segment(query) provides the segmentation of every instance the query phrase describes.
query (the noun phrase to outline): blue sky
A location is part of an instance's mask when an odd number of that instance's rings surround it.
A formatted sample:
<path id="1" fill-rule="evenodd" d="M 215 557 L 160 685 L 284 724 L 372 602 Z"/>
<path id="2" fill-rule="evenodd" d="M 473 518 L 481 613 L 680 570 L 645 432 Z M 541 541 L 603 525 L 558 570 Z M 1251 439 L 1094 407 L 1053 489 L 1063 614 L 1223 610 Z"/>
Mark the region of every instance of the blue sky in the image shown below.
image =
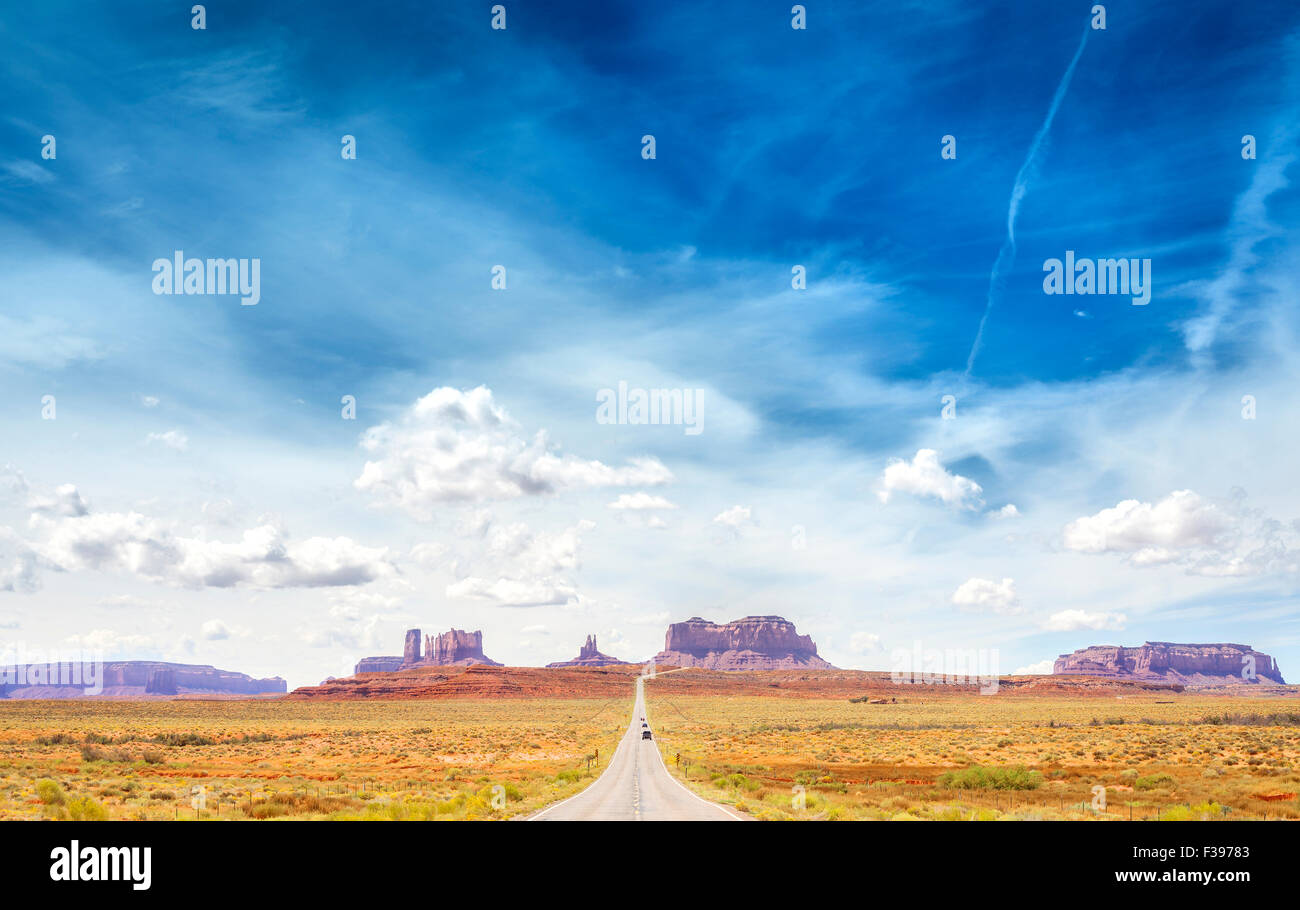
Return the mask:
<path id="1" fill-rule="evenodd" d="M 775 612 L 795 620 L 837 665 L 889 669 L 892 648 L 997 648 L 1004 673 L 1091 643 L 1223 640 L 1254 644 L 1300 676 L 1296 597 L 1296 166 L 1300 9 L 1286 2 L 1108 5 L 1106 30 L 1088 29 L 1090 4 L 810 3 L 807 30 L 791 30 L 789 4 L 507 4 L 507 29 L 491 30 L 489 5 L 208 4 L 206 30 L 193 30 L 185 9 L 126 3 L 99 10 L 54 3 L 0 13 L 4 102 L 0 120 L 0 368 L 0 464 L 0 621 L 8 638 L 41 647 L 102 646 L 115 657 L 165 656 L 315 683 L 366 654 L 395 652 L 406 626 L 483 628 L 493 658 L 528 665 L 571 657 L 587 632 L 630 660 L 654 653 L 670 620 Z M 194 256 L 260 258 L 262 302 L 151 293 L 151 262 L 180 248 Z M 1065 254 L 1151 259 L 1152 301 L 1043 294 L 1043 262 Z M 704 431 L 596 423 L 595 394 L 622 381 L 634 387 L 702 389 Z M 1025 173 L 1013 260 L 992 281 L 1018 173 Z M 1025 160 L 1085 31 L 1087 41 L 1036 156 Z M 964 372 L 993 285 L 983 344 Z M 356 421 L 340 419 L 341 396 L 357 398 Z M 957 159 L 940 158 L 941 136 L 956 136 Z M 340 157 L 342 135 L 356 136 L 357 159 Z M 43 395 L 56 397 L 57 419 L 41 420 Z M 507 289 L 490 287 L 495 264 L 507 266 Z M 656 159 L 641 158 L 642 135 L 656 136 Z M 807 268 L 807 289 L 791 288 L 792 266 Z M 1257 158 L 1242 159 L 1242 135 L 1256 136 Z M 43 135 L 56 136 L 57 158 L 41 158 Z M 956 397 L 956 419 L 941 419 L 942 396 Z"/>

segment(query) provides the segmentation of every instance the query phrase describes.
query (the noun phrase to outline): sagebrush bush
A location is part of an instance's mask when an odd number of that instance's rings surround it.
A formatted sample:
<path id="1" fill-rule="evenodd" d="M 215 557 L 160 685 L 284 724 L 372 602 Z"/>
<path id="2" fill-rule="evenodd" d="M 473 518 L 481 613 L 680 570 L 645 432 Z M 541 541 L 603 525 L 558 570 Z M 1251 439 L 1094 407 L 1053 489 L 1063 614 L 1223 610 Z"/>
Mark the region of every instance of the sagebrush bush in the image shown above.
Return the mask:
<path id="1" fill-rule="evenodd" d="M 65 794 L 61 786 L 55 781 L 51 779 L 41 779 L 36 784 L 36 793 L 41 802 L 47 806 L 62 805 L 65 801 Z"/>
<path id="2" fill-rule="evenodd" d="M 73 798 L 67 805 L 68 816 L 73 820 L 84 821 L 101 821 L 108 818 L 108 810 L 100 803 L 88 796 Z"/>
<path id="3" fill-rule="evenodd" d="M 1001 768 L 990 768 L 976 765 L 958 771 L 946 772 L 939 777 L 938 782 L 940 786 L 957 789 L 1028 790 L 1036 789 L 1042 785 L 1042 775 L 1021 765 Z"/>

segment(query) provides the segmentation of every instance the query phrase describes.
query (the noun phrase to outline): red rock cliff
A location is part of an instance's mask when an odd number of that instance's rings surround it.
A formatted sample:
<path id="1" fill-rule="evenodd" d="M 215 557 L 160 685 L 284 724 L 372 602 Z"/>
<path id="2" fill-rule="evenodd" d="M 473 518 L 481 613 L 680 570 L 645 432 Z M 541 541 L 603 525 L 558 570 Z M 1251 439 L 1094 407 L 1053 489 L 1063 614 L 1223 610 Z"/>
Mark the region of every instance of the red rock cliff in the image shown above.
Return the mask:
<path id="1" fill-rule="evenodd" d="M 445 633 L 425 637 L 422 657 L 418 641 L 420 630 L 408 630 L 407 640 L 402 667 L 417 665 L 432 665 L 441 666 L 483 664 L 494 666 L 502 665 L 485 656 L 482 649 L 482 631 L 467 632 L 463 630 L 452 629 Z M 411 661 L 412 653 L 416 659 Z"/>
<path id="2" fill-rule="evenodd" d="M 1082 675 L 1167 681 L 1191 685 L 1261 684 L 1285 684 L 1273 657 L 1244 645 L 1228 643 L 1202 644 L 1181 644 L 1166 642 L 1145 642 L 1141 647 L 1091 646 L 1060 657 L 1055 661 L 1053 674 Z M 1252 661 L 1255 674 L 1242 674 Z"/>
<path id="3" fill-rule="evenodd" d="M 726 670 L 763 670 L 808 668 L 835 669 L 819 656 L 810 636 L 798 634 L 793 623 L 778 616 L 751 616 L 725 624 L 717 624 L 698 617 L 670 625 L 666 636 L 665 649 L 654 658 L 656 663 Z"/>
<path id="4" fill-rule="evenodd" d="M 588 635 L 576 659 L 546 664 L 548 668 L 557 668 L 583 666 L 592 666 L 596 667 L 622 665 L 629 663 L 599 652 L 595 635 Z"/>

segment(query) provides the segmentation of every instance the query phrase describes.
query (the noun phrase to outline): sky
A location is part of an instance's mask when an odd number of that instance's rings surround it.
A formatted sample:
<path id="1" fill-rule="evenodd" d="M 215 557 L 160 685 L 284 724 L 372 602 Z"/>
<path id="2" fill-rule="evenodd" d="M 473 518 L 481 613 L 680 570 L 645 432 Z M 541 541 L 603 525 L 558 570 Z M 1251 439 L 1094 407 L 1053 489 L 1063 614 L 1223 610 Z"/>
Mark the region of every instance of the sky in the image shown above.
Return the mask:
<path id="1" fill-rule="evenodd" d="M 919 3 L 810 2 L 797 29 L 788 3 L 626 4 L 507 2 L 503 29 L 487 4 L 208 3 L 200 30 L 186 5 L 46 3 L 0 9 L 0 636 L 10 649 L 80 649 L 107 657 L 204 663 L 304 686 L 347 673 L 361 656 L 400 653 L 405 628 L 483 630 L 486 654 L 511 665 L 571 659 L 589 633 L 613 656 L 640 661 L 660 650 L 668 622 L 776 613 L 794 622 L 836 666 L 889 671 L 913 648 L 989 652 L 1002 672 L 1047 672 L 1055 656 L 1092 644 L 1236 641 L 1274 655 L 1284 674 L 1300 679 L 1300 493 L 1297 489 L 1300 8 L 1288 1 L 1110 4 L 1100 29 L 1091 3 Z M 258 261 L 259 295 L 156 293 L 156 262 L 182 258 Z M 1048 265 L 1069 258 L 1134 260 L 1150 294 L 1046 294 Z M 676 390 L 695 410 L 684 422 L 620 422 L 600 401 L 624 388 Z"/>

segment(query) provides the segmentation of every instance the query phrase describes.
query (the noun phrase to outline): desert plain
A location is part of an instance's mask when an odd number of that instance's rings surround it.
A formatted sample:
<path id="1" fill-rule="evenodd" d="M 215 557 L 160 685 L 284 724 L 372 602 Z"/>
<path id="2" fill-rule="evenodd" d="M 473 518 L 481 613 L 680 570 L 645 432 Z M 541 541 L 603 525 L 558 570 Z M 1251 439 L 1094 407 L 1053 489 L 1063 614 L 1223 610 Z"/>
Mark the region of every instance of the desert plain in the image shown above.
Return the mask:
<path id="1" fill-rule="evenodd" d="M 1003 677 L 996 694 L 980 694 L 977 686 L 891 682 L 889 674 L 831 670 L 728 672 L 694 669 L 661 673 L 646 682 L 647 714 L 669 771 L 698 794 L 759 820 L 1199 820 L 1300 818 L 1300 689 L 1291 686 L 1229 687 L 1184 691 L 1132 681 L 1049 677 Z M 0 819 L 252 819 L 427 820 L 520 819 L 580 791 L 598 776 L 628 724 L 638 667 L 576 668 L 557 672 L 535 668 L 477 667 L 378 675 L 385 687 L 369 690 L 361 673 L 352 689 L 326 688 L 277 698 L 0 701 Z"/>

